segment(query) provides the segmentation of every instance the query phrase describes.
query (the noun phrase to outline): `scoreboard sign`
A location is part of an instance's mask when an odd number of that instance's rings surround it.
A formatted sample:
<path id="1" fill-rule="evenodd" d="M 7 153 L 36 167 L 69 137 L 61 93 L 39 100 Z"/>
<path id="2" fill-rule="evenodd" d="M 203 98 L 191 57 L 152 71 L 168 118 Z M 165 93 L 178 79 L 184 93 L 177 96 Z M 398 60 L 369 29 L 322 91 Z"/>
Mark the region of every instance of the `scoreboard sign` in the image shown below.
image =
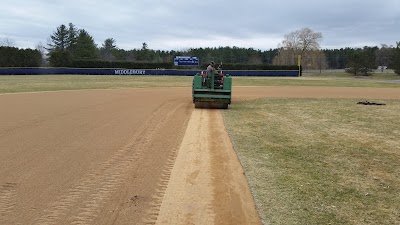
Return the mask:
<path id="1" fill-rule="evenodd" d="M 174 59 L 174 65 L 177 66 L 197 66 L 199 65 L 199 61 L 198 57 L 188 56 L 175 56 Z"/>

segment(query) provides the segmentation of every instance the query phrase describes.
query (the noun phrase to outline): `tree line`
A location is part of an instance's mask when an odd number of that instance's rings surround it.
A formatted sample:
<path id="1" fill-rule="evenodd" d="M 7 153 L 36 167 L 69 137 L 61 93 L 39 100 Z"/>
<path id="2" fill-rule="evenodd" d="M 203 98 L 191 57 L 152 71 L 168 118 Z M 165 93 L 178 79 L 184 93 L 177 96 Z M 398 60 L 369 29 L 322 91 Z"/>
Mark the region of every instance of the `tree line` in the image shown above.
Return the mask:
<path id="1" fill-rule="evenodd" d="M 140 48 L 128 50 L 122 49 L 117 47 L 115 38 L 106 38 L 99 48 L 95 43 L 93 38 L 85 29 L 78 29 L 70 22 L 68 26 L 62 24 L 56 29 L 50 37 L 51 41 L 47 49 L 48 51 L 49 62 L 51 66 L 67 66 L 73 64 L 73 61 L 90 60 L 90 61 L 97 60 L 110 62 L 114 61 L 137 62 L 142 63 L 146 62 L 155 63 L 172 63 L 174 56 L 181 55 L 186 55 L 197 56 L 202 62 L 217 61 L 221 61 L 225 63 L 254 64 L 271 64 L 274 57 L 277 51 L 272 49 L 267 51 L 256 50 L 252 48 L 227 47 L 209 48 L 193 48 L 177 51 L 154 50 L 149 48 L 145 41 Z"/>
<path id="2" fill-rule="evenodd" d="M 40 66 L 42 58 L 42 57 L 39 51 L 35 49 L 36 50 L 30 49 L 21 49 L 14 47 L 4 46 L 0 46 L 0 67 L 36 67 Z"/>
<path id="3" fill-rule="evenodd" d="M 322 38 L 322 34 L 318 32 L 315 32 L 308 28 L 304 28 L 285 35 L 284 39 L 278 47 L 278 54 L 274 59 L 274 63 L 279 64 L 285 64 L 289 63 L 294 64 L 298 60 L 298 56 L 301 56 L 301 61 L 303 69 L 344 69 L 349 73 L 356 75 L 368 75 L 379 66 L 383 68 L 390 68 L 394 69 L 396 73 L 400 74 L 398 59 L 400 56 L 400 42 L 396 42 L 396 47 L 390 46 L 390 47 L 384 44 L 379 49 L 377 46 L 373 47 L 366 46 L 362 48 L 327 49 L 321 50 L 319 44 Z"/>
<path id="4" fill-rule="evenodd" d="M 396 43 L 396 47 L 383 44 L 379 46 L 360 48 L 321 49 L 319 44 L 323 35 L 308 28 L 297 30 L 285 35 L 281 44 L 274 49 L 264 50 L 249 48 L 232 47 L 192 48 L 176 51 L 152 50 L 145 42 L 138 48 L 127 50 L 118 47 L 115 38 L 107 38 L 99 47 L 86 29 L 80 29 L 70 22 L 68 25 L 61 24 L 50 36 L 50 41 L 45 48 L 48 52 L 44 55 L 43 48 L 38 50 L 42 53 L 42 57 L 47 58 L 48 65 L 56 67 L 67 67 L 81 65 L 88 67 L 105 67 L 109 65 L 145 65 L 149 63 L 160 65 L 172 64 L 174 56 L 185 55 L 199 57 L 202 65 L 212 61 L 221 62 L 225 64 L 252 65 L 258 68 L 262 65 L 296 65 L 300 54 L 303 69 L 346 69 L 355 74 L 367 74 L 378 66 L 390 68 L 400 71 L 399 54 L 400 56 L 400 42 Z"/>

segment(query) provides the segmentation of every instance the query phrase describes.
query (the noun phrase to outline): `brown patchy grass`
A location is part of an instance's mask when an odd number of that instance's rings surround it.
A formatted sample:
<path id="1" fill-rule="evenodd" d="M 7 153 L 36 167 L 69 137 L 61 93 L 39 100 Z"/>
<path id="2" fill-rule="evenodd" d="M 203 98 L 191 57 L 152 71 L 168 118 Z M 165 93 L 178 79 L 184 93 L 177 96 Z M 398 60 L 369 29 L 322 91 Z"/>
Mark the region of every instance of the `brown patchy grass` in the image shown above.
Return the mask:
<path id="1" fill-rule="evenodd" d="M 141 88 L 164 87 L 187 87 L 191 86 L 192 77 L 157 76 L 124 76 L 90 75 L 43 75 L 21 76 L 0 76 L 0 93 L 32 92 L 45 91 L 72 90 L 95 89 L 107 89 L 130 88 Z"/>
<path id="2" fill-rule="evenodd" d="M 238 155 L 244 168 L 263 220 L 269 224 L 400 224 L 400 114 L 400 100 L 385 100 L 386 106 L 372 106 L 356 105 L 357 100 L 328 99 L 260 99 L 253 101 L 235 102 L 224 114 L 225 121 Z"/>
<path id="3" fill-rule="evenodd" d="M 94 89 L 140 88 L 165 87 L 191 87 L 192 83 L 192 76 L 124 76 L 102 75 L 43 75 L 19 76 L 0 76 L 0 93 L 32 92 L 45 91 L 71 90 Z M 400 81 L 400 76 L 390 75 L 381 76 L 376 76 L 366 79 L 357 79 L 344 74 L 340 75 L 326 73 L 328 74 L 309 75 L 302 77 L 234 77 L 233 86 L 316 86 L 339 87 L 400 87 L 400 82 L 394 82 L 390 80 L 399 79 Z"/>
<path id="4" fill-rule="evenodd" d="M 400 76 L 376 76 L 364 78 L 355 78 L 347 75 L 345 76 L 331 76 L 326 74 L 319 76 L 309 76 L 311 75 L 300 77 L 234 77 L 233 85 L 236 86 L 311 86 L 334 87 L 374 87 L 387 88 L 400 87 L 400 82 L 395 82 L 396 78 L 400 81 Z"/>

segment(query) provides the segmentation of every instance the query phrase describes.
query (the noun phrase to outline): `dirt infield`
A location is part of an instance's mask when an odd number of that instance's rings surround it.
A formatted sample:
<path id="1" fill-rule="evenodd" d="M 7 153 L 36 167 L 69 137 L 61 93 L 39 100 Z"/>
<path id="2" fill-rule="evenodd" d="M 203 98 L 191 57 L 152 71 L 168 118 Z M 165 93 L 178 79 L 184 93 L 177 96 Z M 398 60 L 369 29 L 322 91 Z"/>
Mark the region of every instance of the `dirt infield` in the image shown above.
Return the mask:
<path id="1" fill-rule="evenodd" d="M 241 169 L 225 131 L 219 110 L 194 110 L 191 101 L 191 90 L 187 88 L 154 88 L 148 89 L 69 91 L 38 93 L 10 94 L 0 95 L 0 224 L 136 224 L 140 223 L 179 224 L 228 224 L 259 223 L 257 215 Z M 234 101 L 264 97 L 310 97 L 376 99 L 400 99 L 400 89 L 358 88 L 256 87 L 234 87 Z"/>
<path id="2" fill-rule="evenodd" d="M 157 90 L 140 89 L 127 91 L 83 91 L 4 95 L 0 96 L 0 104 L 2 108 L 0 115 L 2 122 L 0 126 L 0 194 L 1 224 L 137 224 L 157 200 L 156 194 L 165 186 L 164 180 L 168 178 L 178 148 L 184 134 L 191 110 L 191 106 L 184 91 L 169 89 Z"/>

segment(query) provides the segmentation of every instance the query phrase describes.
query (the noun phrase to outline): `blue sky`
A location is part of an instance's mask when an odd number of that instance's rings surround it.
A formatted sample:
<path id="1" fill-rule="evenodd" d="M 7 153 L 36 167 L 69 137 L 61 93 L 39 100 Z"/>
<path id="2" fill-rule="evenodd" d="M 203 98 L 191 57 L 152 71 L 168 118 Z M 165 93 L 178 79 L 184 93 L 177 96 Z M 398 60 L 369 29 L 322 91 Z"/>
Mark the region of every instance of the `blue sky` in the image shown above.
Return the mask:
<path id="1" fill-rule="evenodd" d="M 171 50 L 182 50 L 192 47 L 205 47 L 234 46 L 259 49 L 264 50 L 277 47 L 283 39 L 284 35 L 301 28 L 308 27 L 317 32 L 321 32 L 323 36 L 321 47 L 326 48 L 377 46 L 381 44 L 394 45 L 400 40 L 400 0 L 338 0 L 334 1 L 314 0 L 292 1 L 284 0 L 278 1 L 254 0 L 241 1 L 203 0 L 131 0 L 97 1 L 89 0 L 81 1 L 37 0 L 33 1 L 21 0 L 3 0 L 0 9 L 0 38 L 8 38 L 13 40 L 17 47 L 32 48 L 40 42 L 46 44 L 50 36 L 60 24 L 74 23 L 78 28 L 86 29 L 93 37 L 99 46 L 107 38 L 115 38 L 118 47 L 126 49 L 140 48 L 142 43 L 146 42 L 151 49 Z"/>

